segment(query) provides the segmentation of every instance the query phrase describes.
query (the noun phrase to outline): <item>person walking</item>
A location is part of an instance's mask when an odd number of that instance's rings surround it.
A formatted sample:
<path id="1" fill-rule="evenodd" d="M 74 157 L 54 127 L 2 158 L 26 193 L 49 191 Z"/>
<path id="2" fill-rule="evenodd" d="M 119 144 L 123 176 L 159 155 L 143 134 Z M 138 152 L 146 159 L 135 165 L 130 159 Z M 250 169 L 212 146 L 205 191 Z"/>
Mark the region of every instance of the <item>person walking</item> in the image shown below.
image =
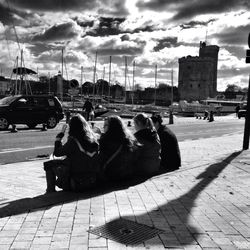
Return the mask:
<path id="1" fill-rule="evenodd" d="M 133 120 L 134 122 L 134 126 L 136 131 L 134 135 L 135 137 L 142 146 L 140 150 L 139 151 L 139 155 L 138 174 L 140 175 L 147 176 L 151 176 L 158 173 L 158 172 L 160 168 L 160 159 L 161 146 L 159 137 L 155 129 L 154 128 L 152 121 L 146 114 L 140 113 L 135 116 Z"/>
<path id="2" fill-rule="evenodd" d="M 161 115 L 158 114 L 151 117 L 151 118 L 160 138 L 161 146 L 161 171 L 163 172 L 167 172 L 176 170 L 180 168 L 181 164 L 181 156 L 178 141 L 175 134 L 167 126 L 162 124 L 163 120 Z"/>
<path id="3" fill-rule="evenodd" d="M 85 111 L 86 115 L 86 120 L 89 121 L 90 117 L 91 114 L 91 120 L 93 119 L 94 113 L 94 108 L 92 104 L 89 99 L 86 99 L 86 100 L 83 106 L 83 111 Z"/>
<path id="4" fill-rule="evenodd" d="M 62 130 L 56 137 L 53 155 L 56 157 L 65 157 L 65 159 L 55 159 L 45 162 L 44 163 L 44 168 L 46 175 L 47 188 L 46 193 L 56 192 L 55 186 L 67 191 L 84 191 L 84 190 L 95 186 L 97 181 L 97 176 L 99 171 L 97 158 L 99 145 L 95 135 L 88 123 L 79 113 L 70 119 L 69 124 L 68 138 L 66 143 L 62 145 L 62 140 L 65 134 Z"/>

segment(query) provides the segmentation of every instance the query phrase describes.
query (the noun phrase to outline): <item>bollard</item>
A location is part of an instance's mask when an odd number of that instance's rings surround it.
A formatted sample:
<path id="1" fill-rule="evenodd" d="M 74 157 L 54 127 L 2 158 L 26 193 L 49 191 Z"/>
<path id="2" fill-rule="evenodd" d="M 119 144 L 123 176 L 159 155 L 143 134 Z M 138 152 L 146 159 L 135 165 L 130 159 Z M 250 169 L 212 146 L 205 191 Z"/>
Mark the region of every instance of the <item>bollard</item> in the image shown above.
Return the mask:
<path id="1" fill-rule="evenodd" d="M 10 132 L 15 133 L 19 131 L 16 129 L 16 125 L 14 124 L 12 124 L 12 128 Z"/>
<path id="2" fill-rule="evenodd" d="M 68 110 L 65 112 L 66 116 L 66 123 L 69 123 L 70 117 L 70 111 Z"/>
<path id="3" fill-rule="evenodd" d="M 43 123 L 41 131 L 47 131 L 47 125 L 44 123 Z"/>

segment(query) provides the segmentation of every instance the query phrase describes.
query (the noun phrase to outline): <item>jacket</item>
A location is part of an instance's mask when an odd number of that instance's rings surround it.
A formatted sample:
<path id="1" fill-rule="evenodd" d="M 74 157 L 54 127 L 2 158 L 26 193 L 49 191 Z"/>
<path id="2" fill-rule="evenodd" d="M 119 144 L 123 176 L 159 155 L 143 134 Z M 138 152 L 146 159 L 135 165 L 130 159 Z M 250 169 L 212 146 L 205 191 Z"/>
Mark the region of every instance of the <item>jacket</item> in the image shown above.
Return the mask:
<path id="1" fill-rule="evenodd" d="M 80 141 L 80 144 L 85 153 L 81 152 L 78 145 L 76 141 L 73 137 L 69 136 L 67 141 L 63 146 L 61 141 L 55 141 L 54 154 L 56 156 L 65 156 L 69 159 L 70 165 L 70 174 L 73 178 L 74 176 L 78 177 L 88 173 L 96 173 L 100 170 L 99 169 L 96 158 L 97 158 L 98 150 L 99 146 L 97 142 Z"/>
<path id="2" fill-rule="evenodd" d="M 161 144 L 161 168 L 165 170 L 173 170 L 178 169 L 181 165 L 181 156 L 179 147 L 177 139 L 174 133 L 165 125 L 160 125 L 160 126 L 157 132 L 158 132 L 160 138 Z"/>
<path id="3" fill-rule="evenodd" d="M 102 135 L 100 139 L 100 152 L 99 156 L 100 164 L 104 172 L 105 177 L 109 180 L 119 180 L 126 179 L 132 176 L 135 171 L 135 165 L 137 158 L 137 145 L 135 141 L 133 145 L 128 146 L 125 139 L 121 142 L 117 140 L 112 140 L 104 135 Z M 118 152 L 112 160 L 107 164 L 107 161 L 117 152 Z"/>
<path id="4" fill-rule="evenodd" d="M 160 165 L 160 158 L 161 146 L 159 137 L 156 131 L 148 129 L 143 129 L 138 131 L 134 134 L 134 135 L 140 144 L 142 145 L 139 150 L 137 169 L 139 175 L 151 175 L 155 174 L 159 171 Z"/>

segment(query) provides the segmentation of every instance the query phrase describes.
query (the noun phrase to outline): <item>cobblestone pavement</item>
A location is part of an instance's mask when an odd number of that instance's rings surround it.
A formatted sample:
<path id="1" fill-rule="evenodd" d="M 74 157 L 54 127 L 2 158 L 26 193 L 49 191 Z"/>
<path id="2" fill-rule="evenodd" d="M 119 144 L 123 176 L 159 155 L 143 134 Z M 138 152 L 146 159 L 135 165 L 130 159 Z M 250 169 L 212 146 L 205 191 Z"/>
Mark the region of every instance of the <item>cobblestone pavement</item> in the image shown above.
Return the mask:
<path id="1" fill-rule="evenodd" d="M 182 158 L 182 167 L 177 171 L 154 177 L 144 182 L 127 186 L 111 188 L 105 188 L 82 194 L 76 194 L 61 192 L 45 196 L 45 177 L 41 161 L 33 161 L 10 164 L 0 166 L 0 249 L 103 249 L 186 249 L 190 250 L 203 249 L 221 249 L 225 250 L 238 249 L 250 249 L 250 157 L 249 150 L 241 151 L 243 134 L 234 134 L 220 137 L 180 142 Z M 110 222 L 115 222 L 122 218 L 164 230 L 160 234 L 135 246 L 122 244 L 118 239 L 114 241 L 88 232 L 89 229 Z M 112 229 L 107 228 L 109 235 L 114 236 Z"/>

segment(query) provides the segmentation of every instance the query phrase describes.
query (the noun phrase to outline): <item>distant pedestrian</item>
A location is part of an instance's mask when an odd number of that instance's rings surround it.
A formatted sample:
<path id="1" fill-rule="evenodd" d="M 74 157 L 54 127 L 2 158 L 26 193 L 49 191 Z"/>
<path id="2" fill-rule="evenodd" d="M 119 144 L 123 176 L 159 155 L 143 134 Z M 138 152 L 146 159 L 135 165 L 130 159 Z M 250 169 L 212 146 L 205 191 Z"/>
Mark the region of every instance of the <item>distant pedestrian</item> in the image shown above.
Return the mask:
<path id="1" fill-rule="evenodd" d="M 160 168 L 160 156 L 161 148 L 160 139 L 155 129 L 151 119 L 145 114 L 141 113 L 137 114 L 134 118 L 134 126 L 136 131 L 134 135 L 139 142 L 142 146 L 142 147 L 139 151 L 139 155 L 138 174 L 144 176 L 151 176 L 158 173 Z"/>
<path id="2" fill-rule="evenodd" d="M 178 141 L 175 135 L 167 126 L 162 124 L 163 121 L 161 115 L 155 115 L 151 117 L 151 118 L 156 129 L 159 135 L 161 144 L 161 171 L 165 172 L 177 170 L 181 165 L 181 156 Z"/>
<path id="3" fill-rule="evenodd" d="M 89 99 L 86 99 L 86 100 L 83 106 L 83 111 L 85 111 L 86 115 L 86 119 L 88 122 L 91 117 L 91 120 L 93 120 L 94 110 L 94 108 L 92 104 Z"/>
<path id="4" fill-rule="evenodd" d="M 240 105 L 237 105 L 235 109 L 236 117 L 238 117 L 238 113 L 240 109 Z"/>
<path id="5" fill-rule="evenodd" d="M 213 122 L 214 120 L 214 112 L 212 111 L 210 111 L 209 118 L 209 122 Z"/>

